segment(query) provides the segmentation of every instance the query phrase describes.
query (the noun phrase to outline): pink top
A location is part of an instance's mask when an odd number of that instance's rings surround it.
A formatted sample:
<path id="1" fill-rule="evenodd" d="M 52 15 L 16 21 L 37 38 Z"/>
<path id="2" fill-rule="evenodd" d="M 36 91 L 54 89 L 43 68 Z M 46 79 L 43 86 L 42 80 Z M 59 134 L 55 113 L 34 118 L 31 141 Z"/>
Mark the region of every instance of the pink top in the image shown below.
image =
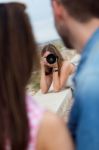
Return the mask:
<path id="1" fill-rule="evenodd" d="M 30 136 L 27 150 L 36 150 L 37 139 L 38 133 L 38 132 L 42 118 L 43 118 L 44 110 L 38 105 L 36 103 L 33 99 L 32 96 L 28 96 L 30 95 L 26 96 L 26 102 L 27 114 L 29 121 L 30 132 L 29 134 Z M 10 150 L 10 143 L 8 139 L 6 142 L 6 150 Z"/>
<path id="2" fill-rule="evenodd" d="M 36 150 L 36 144 L 37 140 L 38 132 L 40 125 L 43 115 L 44 111 L 39 105 L 37 105 L 35 101 L 34 102 L 32 96 L 27 96 L 26 100 L 27 108 L 27 113 L 29 121 L 30 131 L 30 137 L 29 141 L 28 148 L 27 150 Z"/>

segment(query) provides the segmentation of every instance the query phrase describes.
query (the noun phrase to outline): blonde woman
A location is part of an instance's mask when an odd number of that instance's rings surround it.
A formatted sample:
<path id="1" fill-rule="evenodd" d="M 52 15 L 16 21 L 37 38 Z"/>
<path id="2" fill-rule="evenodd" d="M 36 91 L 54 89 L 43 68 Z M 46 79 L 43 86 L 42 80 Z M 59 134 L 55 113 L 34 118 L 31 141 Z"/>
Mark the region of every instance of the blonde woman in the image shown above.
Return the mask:
<path id="1" fill-rule="evenodd" d="M 46 45 L 42 50 L 41 55 L 41 78 L 40 85 L 42 93 L 47 93 L 50 88 L 54 90 L 53 91 L 57 92 L 61 90 L 65 87 L 66 87 L 68 78 L 70 75 L 74 73 L 75 69 L 75 65 L 72 63 L 66 60 L 64 60 L 61 54 L 56 47 L 52 44 L 50 44 Z M 52 60 L 54 59 L 55 61 Z M 50 62 L 51 61 L 53 62 Z"/>

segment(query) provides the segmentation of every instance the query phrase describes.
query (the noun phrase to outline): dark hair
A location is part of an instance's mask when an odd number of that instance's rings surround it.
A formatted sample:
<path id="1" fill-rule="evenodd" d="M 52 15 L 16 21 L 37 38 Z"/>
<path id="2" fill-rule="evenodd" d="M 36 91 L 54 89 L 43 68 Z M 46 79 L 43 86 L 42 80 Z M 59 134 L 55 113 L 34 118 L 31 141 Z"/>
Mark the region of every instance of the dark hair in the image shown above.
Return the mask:
<path id="1" fill-rule="evenodd" d="M 12 150 L 26 150 L 27 146 L 28 146 L 29 134 L 29 126 L 26 108 L 26 103 L 25 101 L 26 97 L 26 93 L 25 88 L 27 84 L 34 66 L 37 59 L 36 51 L 36 47 L 34 38 L 32 34 L 32 30 L 30 24 L 27 14 L 25 12 L 25 7 L 23 4 L 15 3 L 10 3 L 6 4 L 0 4 L 0 150 L 5 150 L 8 142 Z"/>
<path id="2" fill-rule="evenodd" d="M 64 60 L 60 52 L 56 47 L 56 46 L 52 44 L 48 44 L 46 45 L 45 45 L 41 52 L 41 56 L 43 57 L 44 53 L 47 51 L 51 52 L 51 53 L 56 55 L 58 58 L 57 60 L 59 69 L 59 73 L 60 75 L 60 71 L 62 64 L 63 60 Z M 47 68 L 46 71 L 46 75 L 48 75 L 52 73 L 52 68 Z"/>
<path id="3" fill-rule="evenodd" d="M 99 1 L 97 0 L 59 0 L 64 6 L 66 8 L 70 14 L 71 15 L 78 20 L 82 22 L 85 22 L 91 19 L 92 17 L 99 18 Z"/>

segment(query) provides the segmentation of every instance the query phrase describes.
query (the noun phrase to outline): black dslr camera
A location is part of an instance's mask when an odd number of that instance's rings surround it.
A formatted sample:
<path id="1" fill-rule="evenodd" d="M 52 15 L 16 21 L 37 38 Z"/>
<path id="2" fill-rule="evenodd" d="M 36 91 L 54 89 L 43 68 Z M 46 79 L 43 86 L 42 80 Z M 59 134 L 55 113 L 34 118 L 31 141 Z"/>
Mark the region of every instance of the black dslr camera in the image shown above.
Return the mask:
<path id="1" fill-rule="evenodd" d="M 57 60 L 58 57 L 54 54 L 50 54 L 46 57 L 46 61 L 50 64 L 54 64 Z"/>

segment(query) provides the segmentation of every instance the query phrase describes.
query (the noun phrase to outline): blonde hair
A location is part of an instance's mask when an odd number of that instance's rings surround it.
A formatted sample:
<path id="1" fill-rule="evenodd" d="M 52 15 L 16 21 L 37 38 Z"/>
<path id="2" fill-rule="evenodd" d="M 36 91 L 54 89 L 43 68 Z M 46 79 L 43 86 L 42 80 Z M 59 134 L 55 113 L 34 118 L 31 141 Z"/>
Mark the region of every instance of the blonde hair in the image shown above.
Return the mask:
<path id="1" fill-rule="evenodd" d="M 58 49 L 57 49 L 55 45 L 51 44 L 47 44 L 49 45 L 45 45 L 41 52 L 41 54 L 42 58 L 46 51 L 47 53 L 47 51 L 51 52 L 51 53 L 56 55 L 58 59 L 57 60 L 59 70 L 59 74 L 60 74 L 60 70 L 61 70 L 62 63 L 64 60 L 63 56 L 62 55 Z"/>

